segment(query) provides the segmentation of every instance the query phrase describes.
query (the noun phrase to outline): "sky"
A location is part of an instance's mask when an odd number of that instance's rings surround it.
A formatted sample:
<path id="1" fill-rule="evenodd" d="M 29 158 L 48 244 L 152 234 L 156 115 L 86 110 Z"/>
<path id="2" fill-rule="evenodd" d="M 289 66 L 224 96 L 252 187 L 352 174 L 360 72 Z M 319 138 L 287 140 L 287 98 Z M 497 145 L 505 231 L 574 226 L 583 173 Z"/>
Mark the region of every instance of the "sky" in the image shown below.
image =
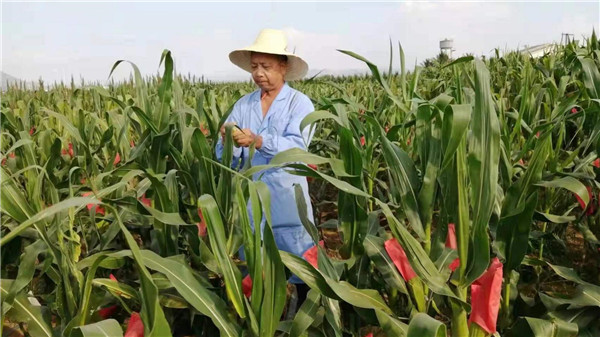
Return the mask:
<path id="1" fill-rule="evenodd" d="M 243 3 L 237 2 L 169 3 L 147 2 L 4 2 L 1 6 L 1 71 L 23 80 L 34 81 L 41 78 L 48 83 L 62 80 L 66 82 L 73 76 L 78 83 L 81 77 L 87 81 L 106 81 L 114 61 L 124 59 L 135 63 L 143 74 L 157 74 L 162 49 L 170 49 L 178 72 L 217 81 L 248 80 L 250 75 L 229 62 L 228 55 L 232 50 L 250 45 L 262 28 L 283 29 L 288 37 L 288 48 L 307 60 L 312 74 L 318 71 L 335 74 L 351 71 L 369 71 L 365 64 L 337 51 L 341 49 L 354 51 L 386 70 L 389 63 L 391 38 L 394 48 L 393 67 L 399 68 L 397 43 L 402 43 L 408 69 L 439 52 L 439 41 L 448 38 L 454 40 L 454 57 L 469 53 L 476 55 L 491 55 L 494 48 L 513 50 L 523 46 L 560 41 L 562 33 L 572 33 L 577 40 L 590 35 L 593 29 L 598 30 L 600 19 L 600 2 L 419 2 L 415 1 L 375 3 L 337 2 L 265 2 Z M 131 67 L 122 63 L 113 75 L 116 81 L 129 75 Z"/>

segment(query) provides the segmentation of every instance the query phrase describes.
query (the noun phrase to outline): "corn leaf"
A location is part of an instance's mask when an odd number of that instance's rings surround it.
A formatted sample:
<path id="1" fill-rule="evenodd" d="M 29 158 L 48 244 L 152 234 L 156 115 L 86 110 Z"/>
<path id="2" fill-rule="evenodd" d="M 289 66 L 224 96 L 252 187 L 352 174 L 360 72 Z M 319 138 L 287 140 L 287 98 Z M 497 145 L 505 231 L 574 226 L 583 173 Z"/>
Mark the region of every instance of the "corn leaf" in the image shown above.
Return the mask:
<path id="1" fill-rule="evenodd" d="M 399 273 L 389 256 L 386 252 L 384 246 L 385 240 L 381 238 L 371 235 L 367 235 L 363 243 L 364 245 L 365 251 L 369 258 L 374 264 L 376 269 L 381 273 L 381 275 L 391 289 L 397 289 L 404 294 L 408 294 L 405 281 Z"/>
<path id="2" fill-rule="evenodd" d="M 144 335 L 149 337 L 166 336 L 171 336 L 171 331 L 166 319 L 158 298 L 158 289 L 144 264 L 142 255 L 136 241 L 122 222 L 118 213 L 114 213 L 116 219 L 130 249 L 139 273 L 141 288 L 140 296 L 142 304 L 141 317 L 144 324 Z"/>
<path id="3" fill-rule="evenodd" d="M 235 265 L 232 260 L 227 254 L 225 231 L 218 206 L 213 197 L 209 195 L 203 195 L 198 200 L 198 205 L 201 209 L 207 226 L 208 235 L 213 253 L 214 253 L 224 278 L 227 295 L 232 302 L 239 316 L 243 318 L 246 316 L 244 306 L 243 295 L 241 287 L 241 275 L 240 271 Z"/>
<path id="4" fill-rule="evenodd" d="M 20 293 L 15 297 L 12 308 L 7 312 L 7 317 L 14 322 L 19 322 L 26 323 L 29 330 L 32 335 L 36 336 L 51 337 L 55 336 L 50 326 L 50 323 L 45 320 L 42 314 L 41 307 L 32 305 L 27 297 L 24 293 Z M 0 282 L 0 290 L 3 297 L 7 296 L 13 280 L 3 279 Z"/>
<path id="5" fill-rule="evenodd" d="M 102 321 L 78 327 L 77 329 L 80 331 L 83 337 L 116 337 L 123 336 L 123 332 L 119 323 L 114 319 L 108 319 Z"/>
<path id="6" fill-rule="evenodd" d="M 483 62 L 475 59 L 475 103 L 471 125 L 472 137 L 469 138 L 469 151 L 468 156 L 469 174 L 471 189 L 472 228 L 470 238 L 470 251 L 465 284 L 469 284 L 478 278 L 486 269 L 489 263 L 489 241 L 487 230 L 494 205 L 498 178 L 498 168 L 500 152 L 500 127 L 491 94 L 489 72 Z"/>
<path id="7" fill-rule="evenodd" d="M 389 336 L 406 337 L 408 330 L 408 326 L 392 316 L 391 316 L 386 313 L 379 310 L 375 310 L 376 315 L 380 325 L 385 333 Z"/>
<path id="8" fill-rule="evenodd" d="M 289 333 L 289 337 L 300 337 L 310 326 L 314 321 L 318 310 L 320 306 L 321 299 L 321 295 L 315 290 L 310 290 L 307 295 L 305 302 L 303 303 L 293 319 Z"/>
<path id="9" fill-rule="evenodd" d="M 446 337 L 446 328 L 443 323 L 437 320 L 426 314 L 422 313 L 417 313 L 411 320 L 408 326 L 407 333 L 407 337 Z"/>
<path id="10" fill-rule="evenodd" d="M 559 320 L 547 320 L 530 317 L 522 317 L 516 324 L 512 330 L 516 335 L 526 337 L 573 337 L 578 336 L 578 329 L 577 324 L 564 322 Z"/>
<path id="11" fill-rule="evenodd" d="M 208 316 L 219 329 L 222 336 L 239 336 L 240 327 L 227 316 L 227 308 L 225 302 L 214 293 L 206 289 L 197 281 L 189 267 L 175 261 L 161 257 L 155 253 L 149 250 L 140 250 L 145 265 L 149 268 L 164 274 L 175 288 L 180 295 L 197 310 L 204 315 Z"/>

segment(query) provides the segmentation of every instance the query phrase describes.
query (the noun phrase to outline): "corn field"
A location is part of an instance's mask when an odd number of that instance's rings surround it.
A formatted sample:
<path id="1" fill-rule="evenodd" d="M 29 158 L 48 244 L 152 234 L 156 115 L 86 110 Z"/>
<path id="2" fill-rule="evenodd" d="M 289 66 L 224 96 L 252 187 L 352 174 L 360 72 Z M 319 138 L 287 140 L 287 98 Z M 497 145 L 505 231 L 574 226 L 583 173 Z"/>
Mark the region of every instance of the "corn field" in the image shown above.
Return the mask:
<path id="1" fill-rule="evenodd" d="M 269 165 L 232 167 L 231 127 L 227 128 L 222 161 L 216 159 L 214 148 L 220 129 L 237 99 L 256 89 L 252 83 L 202 83 L 176 73 L 171 53 L 166 49 L 160 58 L 161 76 L 143 77 L 134 63 L 119 60 L 113 67 L 133 69 L 131 80 L 107 86 L 60 84 L 49 89 L 14 86 L 1 96 L 1 283 L 3 336 L 289 336 L 358 337 L 600 336 L 600 45 L 595 33 L 584 43 L 558 46 L 539 59 L 515 51 L 483 59 L 468 56 L 407 70 L 402 47 L 390 44 L 390 66 L 384 71 L 357 53 L 339 50 L 369 68 L 369 76 L 317 77 L 289 84 L 311 98 L 316 110 L 301 122 L 315 133 L 308 151 L 292 149 L 277 154 Z M 316 223 L 301 219 L 316 244 L 302 258 L 277 249 L 270 222 L 270 194 L 264 183 L 252 178 L 273 167 L 308 178 L 311 200 L 306 200 L 298 187 L 295 200 L 300 211 L 312 202 Z M 286 281 L 294 273 L 311 288 L 305 302 L 298 306 L 294 287 Z M 247 206 L 267 220 L 263 230 L 252 231 Z M 396 61 L 402 71 L 391 72 Z M 241 246 L 246 258 L 238 259 Z"/>

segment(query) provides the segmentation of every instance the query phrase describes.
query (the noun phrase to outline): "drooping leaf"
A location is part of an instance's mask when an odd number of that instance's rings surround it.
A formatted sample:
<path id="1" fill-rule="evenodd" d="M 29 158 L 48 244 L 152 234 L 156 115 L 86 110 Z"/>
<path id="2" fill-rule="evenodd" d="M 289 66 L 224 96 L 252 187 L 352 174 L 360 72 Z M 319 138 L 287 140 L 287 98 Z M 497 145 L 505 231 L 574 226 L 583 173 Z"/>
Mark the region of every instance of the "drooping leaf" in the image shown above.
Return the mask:
<path id="1" fill-rule="evenodd" d="M 385 252 L 384 245 L 385 240 L 372 235 L 367 235 L 364 242 L 365 250 L 366 253 L 374 264 L 376 269 L 381 273 L 384 279 L 392 289 L 396 289 L 405 294 L 409 294 L 404 280 L 398 272 L 388 254 Z"/>
<path id="2" fill-rule="evenodd" d="M 77 329 L 80 331 L 83 337 L 123 337 L 123 332 L 119 323 L 114 319 L 108 319 L 102 321 L 78 327 Z"/>
<path id="3" fill-rule="evenodd" d="M 378 319 L 379 323 L 384 331 L 388 336 L 394 336 L 403 337 L 407 336 L 408 326 L 395 318 L 379 310 L 375 310 L 376 315 Z"/>
<path id="4" fill-rule="evenodd" d="M 62 201 L 47 208 L 30 217 L 25 221 L 21 223 L 0 239 L 0 247 L 5 245 L 29 227 L 42 220 L 73 207 L 88 205 L 90 204 L 95 205 L 100 203 L 100 200 L 84 197 L 74 197 Z"/>
<path id="5" fill-rule="evenodd" d="M 538 183 L 537 185 L 549 188 L 560 188 L 565 189 L 577 195 L 584 203 L 586 207 L 590 201 L 589 195 L 585 185 L 578 180 L 572 177 L 569 176 L 549 181 L 543 181 Z"/>
<path id="6" fill-rule="evenodd" d="M 437 320 L 426 314 L 422 313 L 417 313 L 411 320 L 408 326 L 406 337 L 446 337 L 446 328 L 443 323 Z"/>
<path id="7" fill-rule="evenodd" d="M 578 335 L 578 328 L 576 324 L 566 322 L 557 320 L 555 321 L 548 320 L 530 317 L 523 317 L 517 322 L 512 330 L 513 333 L 518 336 L 529 337 L 574 337 Z"/>
<path id="8" fill-rule="evenodd" d="M 291 326 L 289 333 L 289 337 L 300 337 L 308 328 L 313 322 L 315 318 L 318 308 L 319 310 L 321 296 L 318 292 L 314 290 L 310 290 L 307 295 L 305 302 L 301 306 L 293 320 Z"/>
<path id="9" fill-rule="evenodd" d="M 197 310 L 211 319 L 221 332 L 221 336 L 238 336 L 240 329 L 227 315 L 227 307 L 224 301 L 214 293 L 208 290 L 197 281 L 189 267 L 172 260 L 166 259 L 149 250 L 140 250 L 144 263 L 148 268 L 156 270 L 164 274 L 170 281 L 181 296 Z"/>
<path id="10" fill-rule="evenodd" d="M 26 323 L 31 334 L 37 336 L 50 337 L 54 336 L 50 323 L 45 320 L 41 311 L 41 307 L 32 305 L 29 300 L 27 295 L 20 293 L 15 298 L 12 307 L 8 312 L 6 316 L 14 322 L 19 322 Z M 3 298 L 8 295 L 8 290 L 11 286 L 13 280 L 3 279 L 0 282 L 0 290 Z"/>
<path id="11" fill-rule="evenodd" d="M 340 299 L 360 308 L 379 309 L 385 312 L 391 312 L 389 308 L 376 290 L 358 289 L 347 282 L 343 281 L 335 281 L 328 277 L 323 275 L 313 267 L 305 260 L 287 252 L 280 251 L 281 257 L 283 262 L 289 269 L 309 286 L 313 289 L 317 289 L 323 295 L 333 299 Z"/>

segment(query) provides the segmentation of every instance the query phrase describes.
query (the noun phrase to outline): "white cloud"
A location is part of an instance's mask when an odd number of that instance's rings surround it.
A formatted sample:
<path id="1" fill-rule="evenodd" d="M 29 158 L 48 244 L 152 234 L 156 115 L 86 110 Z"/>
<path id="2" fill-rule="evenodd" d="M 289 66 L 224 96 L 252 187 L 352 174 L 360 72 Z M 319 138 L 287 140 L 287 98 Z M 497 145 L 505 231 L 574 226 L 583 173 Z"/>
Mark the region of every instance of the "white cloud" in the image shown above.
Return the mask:
<path id="1" fill-rule="evenodd" d="M 476 55 L 490 54 L 495 47 L 513 49 L 526 44 L 532 45 L 560 40 L 560 32 L 575 32 L 576 36 L 583 34 L 590 35 L 593 23 L 597 23 L 597 16 L 591 15 L 569 4 L 545 3 L 451 2 L 428 3 L 424 2 L 400 3 L 395 14 L 386 16 L 385 20 L 394 38 L 402 42 L 408 59 L 418 58 L 419 62 L 439 52 L 439 41 L 445 38 L 454 39 L 455 57 L 467 53 L 472 53 Z M 571 11 L 562 15 L 562 8 Z M 594 4 L 586 4 L 586 8 L 594 7 Z M 596 4 L 596 12 L 598 12 L 598 4 Z M 554 19 L 560 15 L 560 20 Z M 537 13 L 533 17 L 530 13 Z"/>
<path id="2" fill-rule="evenodd" d="M 427 1 L 407 1 L 400 3 L 399 12 L 403 14 L 406 13 L 421 13 L 424 11 L 429 11 L 434 10 L 438 7 L 438 3 Z"/>
<path id="3" fill-rule="evenodd" d="M 293 27 L 287 27 L 283 29 L 288 38 L 288 50 L 293 51 L 306 61 L 311 69 L 316 71 L 325 70 L 338 70 L 347 68 L 352 66 L 352 62 L 348 62 L 348 57 L 340 53 L 335 49 L 343 49 L 347 42 L 347 37 L 344 37 L 339 34 L 327 33 L 318 33 L 300 30 Z"/>
<path id="4" fill-rule="evenodd" d="M 514 3 L 431 2 L 409 1 L 400 3 L 372 4 L 338 4 L 332 5 L 271 3 L 268 7 L 256 5 L 256 12 L 243 12 L 257 21 L 243 21 L 241 16 L 232 15 L 227 23 L 210 25 L 192 21 L 179 22 L 170 13 L 162 13 L 165 21 L 155 22 L 150 12 L 140 22 L 118 21 L 107 29 L 77 30 L 70 37 L 67 23 L 63 24 L 61 15 L 55 15 L 47 29 L 26 33 L 25 19 L 19 17 L 23 11 L 13 10 L 13 26 L 3 23 L 4 30 L 2 60 L 5 71 L 17 77 L 34 80 L 40 76 L 50 80 L 82 76 L 91 80 L 105 80 L 112 65 L 118 58 L 133 61 L 144 74 L 156 74 L 162 49 L 168 48 L 173 52 L 178 72 L 185 74 L 190 73 L 218 80 L 248 78 L 247 74 L 229 62 L 228 55 L 232 50 L 252 44 L 259 30 L 257 26 L 282 27 L 289 39 L 289 48 L 305 59 L 313 71 L 324 69 L 334 73 L 346 69 L 369 70 L 364 63 L 341 53 L 335 49 L 351 50 L 387 70 L 389 59 L 389 39 L 393 40 L 394 68 L 399 68 L 397 41 L 402 43 L 409 67 L 439 53 L 439 41 L 448 38 L 454 39 L 455 57 L 465 53 L 488 54 L 496 47 L 513 49 L 520 46 L 560 40 L 560 32 L 574 33 L 577 39 L 590 33 L 593 25 L 598 29 L 598 4 Z M 127 77 L 132 68 L 122 64 L 115 74 L 115 78 Z M 301 9 L 312 16 L 300 20 L 290 8 Z M 199 6 L 208 13 L 222 7 L 215 5 Z M 66 34 L 69 38 L 56 38 Z M 282 20 L 282 13 L 289 16 Z"/>

